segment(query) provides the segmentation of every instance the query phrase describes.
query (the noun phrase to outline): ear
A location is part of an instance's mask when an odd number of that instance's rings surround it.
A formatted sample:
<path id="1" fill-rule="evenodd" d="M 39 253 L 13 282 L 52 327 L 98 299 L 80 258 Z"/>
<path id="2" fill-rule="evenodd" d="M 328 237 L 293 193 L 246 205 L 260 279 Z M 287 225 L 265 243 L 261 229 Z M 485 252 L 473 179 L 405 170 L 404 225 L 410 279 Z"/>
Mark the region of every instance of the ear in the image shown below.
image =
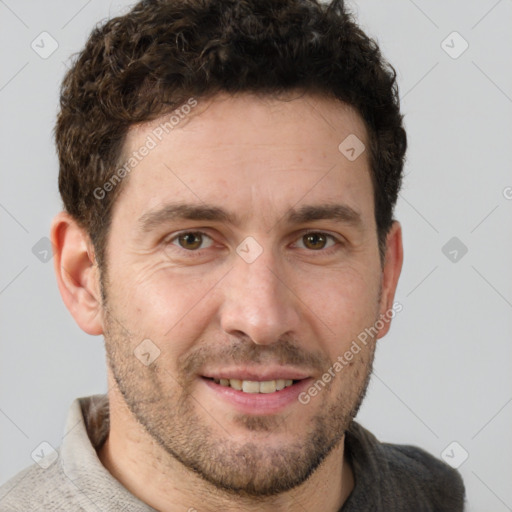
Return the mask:
<path id="1" fill-rule="evenodd" d="M 391 320 L 397 312 L 401 310 L 402 306 L 400 304 L 393 307 L 395 293 L 402 267 L 403 258 L 402 230 L 399 221 L 394 221 L 388 233 L 386 240 L 386 245 L 382 275 L 382 282 L 380 308 L 380 318 L 384 326 L 379 331 L 377 338 L 380 338 L 386 335 L 390 328 Z"/>
<path id="2" fill-rule="evenodd" d="M 81 329 L 90 335 L 98 335 L 103 333 L 99 272 L 92 244 L 88 235 L 68 213 L 60 212 L 53 220 L 51 228 L 51 240 L 54 250 L 54 267 L 60 292 L 66 306 Z"/>

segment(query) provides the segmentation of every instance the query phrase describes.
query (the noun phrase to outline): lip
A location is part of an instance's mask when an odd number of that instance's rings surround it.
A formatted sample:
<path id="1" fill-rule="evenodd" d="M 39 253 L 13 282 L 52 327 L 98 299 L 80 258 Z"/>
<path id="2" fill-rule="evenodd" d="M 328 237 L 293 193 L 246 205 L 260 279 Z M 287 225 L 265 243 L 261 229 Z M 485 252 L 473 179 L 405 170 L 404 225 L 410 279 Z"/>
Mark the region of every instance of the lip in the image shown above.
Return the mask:
<path id="1" fill-rule="evenodd" d="M 250 415 L 270 415 L 280 413 L 294 404 L 299 405 L 298 395 L 302 392 L 310 385 L 313 380 L 311 377 L 297 379 L 289 378 L 299 381 L 279 391 L 271 393 L 247 393 L 225 386 L 218 384 L 206 376 L 201 376 L 200 381 L 205 387 L 207 393 L 222 403 L 227 404 L 238 412 Z M 276 380 L 266 375 L 263 379 L 260 374 L 257 378 L 252 379 L 253 380 Z M 240 378 L 235 376 L 229 377 L 218 377 L 220 378 Z M 225 375 L 230 375 L 230 372 L 221 374 Z M 244 378 L 243 380 L 250 380 L 250 378 Z"/>
<path id="2" fill-rule="evenodd" d="M 288 367 L 273 366 L 264 368 L 250 367 L 225 368 L 217 370 L 213 369 L 204 371 L 201 376 L 212 379 L 233 379 L 257 381 L 268 381 L 281 379 L 290 380 L 302 380 L 311 376 L 300 370 Z"/>

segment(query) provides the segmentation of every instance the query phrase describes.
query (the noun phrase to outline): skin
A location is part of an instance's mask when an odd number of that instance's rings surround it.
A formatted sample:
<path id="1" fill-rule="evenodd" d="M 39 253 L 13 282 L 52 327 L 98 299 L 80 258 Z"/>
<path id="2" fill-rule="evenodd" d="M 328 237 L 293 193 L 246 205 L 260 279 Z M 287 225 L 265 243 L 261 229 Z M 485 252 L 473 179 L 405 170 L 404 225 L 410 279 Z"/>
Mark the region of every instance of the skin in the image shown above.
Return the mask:
<path id="1" fill-rule="evenodd" d="M 363 331 L 391 309 L 402 263 L 401 225 L 395 221 L 387 236 L 384 261 L 379 256 L 372 188 L 367 151 L 351 163 L 337 147 L 351 133 L 368 145 L 364 122 L 352 108 L 331 99 L 302 94 L 285 101 L 245 94 L 235 96 L 220 95 L 198 105 L 192 114 L 164 138 L 131 172 L 115 205 L 107 247 L 107 272 L 101 275 L 88 236 L 67 213 L 59 213 L 52 224 L 57 279 L 63 299 L 79 326 L 90 335 L 104 334 L 107 353 L 111 425 L 109 437 L 98 453 L 101 461 L 122 484 L 143 501 L 160 511 L 269 510 L 339 510 L 355 486 L 352 471 L 344 453 L 344 433 L 359 407 L 369 379 L 376 341 L 387 333 L 390 322 L 306 406 L 295 400 L 277 413 L 242 412 L 207 386 L 201 376 L 235 367 L 263 371 L 276 365 L 299 370 L 316 382 Z M 168 203 L 215 205 L 237 215 L 239 221 L 172 219 L 140 232 L 138 219 Z M 330 218 L 289 222 L 290 209 L 328 204 L 345 205 L 357 213 L 359 222 Z M 124 144 L 124 157 L 141 146 L 161 120 L 132 127 Z M 134 357 L 134 349 L 146 338 L 161 352 L 148 367 Z M 252 263 L 247 263 L 235 250 L 250 235 L 263 251 Z M 176 238 L 183 231 L 204 232 L 203 238 Z M 320 237 L 304 238 L 306 230 L 320 233 Z M 101 277 L 107 301 L 102 301 Z"/>

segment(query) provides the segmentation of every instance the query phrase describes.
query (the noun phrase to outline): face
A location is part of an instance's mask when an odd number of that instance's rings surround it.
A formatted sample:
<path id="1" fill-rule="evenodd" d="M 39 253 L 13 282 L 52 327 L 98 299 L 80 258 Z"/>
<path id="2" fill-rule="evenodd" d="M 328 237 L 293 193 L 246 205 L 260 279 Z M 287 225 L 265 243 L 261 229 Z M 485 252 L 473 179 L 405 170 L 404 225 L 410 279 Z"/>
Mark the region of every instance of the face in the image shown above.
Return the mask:
<path id="1" fill-rule="evenodd" d="M 258 495 L 272 495 L 300 485 L 339 444 L 363 397 L 371 370 L 376 336 L 337 372 L 331 369 L 362 331 L 374 325 L 381 312 L 382 265 L 379 256 L 368 155 L 364 152 L 352 162 L 337 147 L 350 133 L 367 142 L 363 121 L 351 108 L 331 100 L 305 96 L 287 102 L 242 95 L 236 97 L 220 96 L 196 106 L 193 114 L 169 133 L 134 167 L 114 207 L 107 249 L 108 275 L 102 275 L 105 294 L 103 324 L 110 370 L 129 410 L 170 460 L 177 460 L 223 490 Z M 131 128 L 124 147 L 125 158 L 143 146 L 162 120 Z M 316 397 L 308 394 L 316 382 Z"/>

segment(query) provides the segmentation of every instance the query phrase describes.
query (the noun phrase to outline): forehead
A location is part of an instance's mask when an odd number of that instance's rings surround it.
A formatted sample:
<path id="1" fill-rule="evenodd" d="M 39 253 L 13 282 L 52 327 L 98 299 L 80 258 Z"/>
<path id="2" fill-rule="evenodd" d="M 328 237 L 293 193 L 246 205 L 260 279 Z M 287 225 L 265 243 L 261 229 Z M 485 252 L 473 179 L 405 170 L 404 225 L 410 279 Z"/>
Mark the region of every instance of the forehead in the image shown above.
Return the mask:
<path id="1" fill-rule="evenodd" d="M 306 195 L 311 201 L 322 200 L 333 203 L 339 200 L 359 210 L 372 210 L 373 200 L 368 151 L 363 150 L 357 159 L 347 158 L 345 145 L 354 146 L 357 153 L 367 145 L 367 133 L 363 120 L 353 108 L 336 100 L 310 95 L 304 95 L 282 100 L 248 94 L 233 95 L 221 94 L 207 101 L 199 101 L 187 114 L 175 115 L 172 122 L 170 113 L 152 122 L 134 126 L 129 130 L 124 146 L 121 160 L 126 161 L 145 146 L 152 147 L 131 171 L 119 202 L 129 201 L 132 210 L 142 212 L 170 201 L 220 203 L 228 203 L 234 208 L 249 215 L 254 208 L 267 215 L 278 214 L 280 206 L 286 210 Z"/>

